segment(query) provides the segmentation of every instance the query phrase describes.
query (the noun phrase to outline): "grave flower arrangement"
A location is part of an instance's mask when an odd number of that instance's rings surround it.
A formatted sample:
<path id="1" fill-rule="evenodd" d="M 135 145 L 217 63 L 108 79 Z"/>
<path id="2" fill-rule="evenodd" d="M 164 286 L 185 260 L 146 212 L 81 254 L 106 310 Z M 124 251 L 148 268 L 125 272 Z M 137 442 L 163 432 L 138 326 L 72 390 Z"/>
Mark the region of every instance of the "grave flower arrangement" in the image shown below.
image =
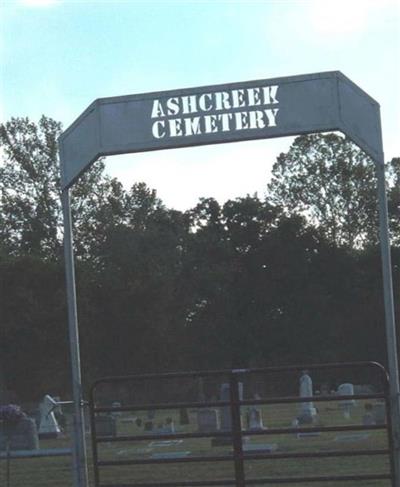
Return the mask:
<path id="1" fill-rule="evenodd" d="M 19 405 L 11 404 L 0 406 L 0 420 L 4 433 L 10 434 L 20 420 L 26 417 L 25 413 L 22 410 Z"/>
<path id="2" fill-rule="evenodd" d="M 7 457 L 6 472 L 6 483 L 7 487 L 9 487 L 10 483 L 10 444 L 11 438 L 17 425 L 22 419 L 27 417 L 20 407 L 15 404 L 8 404 L 4 406 L 0 406 L 0 433 L 4 433 L 6 444 Z"/>
<path id="3" fill-rule="evenodd" d="M 10 485 L 10 444 L 11 438 L 14 432 L 17 425 L 22 419 L 27 418 L 25 414 L 19 406 L 14 404 L 9 404 L 7 405 L 0 406 L 0 426 L 1 424 L 0 433 L 4 433 L 6 444 L 7 457 L 6 470 L 6 486 L 9 487 Z"/>

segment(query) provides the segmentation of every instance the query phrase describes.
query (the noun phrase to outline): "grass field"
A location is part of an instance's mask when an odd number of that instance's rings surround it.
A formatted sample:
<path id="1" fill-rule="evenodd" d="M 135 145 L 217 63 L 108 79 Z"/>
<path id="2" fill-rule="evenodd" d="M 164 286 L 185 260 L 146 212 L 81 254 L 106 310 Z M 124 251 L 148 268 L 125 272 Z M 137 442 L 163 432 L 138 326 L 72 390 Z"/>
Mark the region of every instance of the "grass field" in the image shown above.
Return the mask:
<path id="1" fill-rule="evenodd" d="M 306 476 L 358 474 L 380 474 L 389 472 L 389 460 L 387 454 L 378 456 L 359 456 L 334 458 L 304 459 L 270 459 L 244 460 L 246 479 Z M 206 462 L 158 464 L 110 467 L 101 467 L 101 482 L 110 484 L 142 482 L 164 482 L 162 481 L 234 479 L 233 461 L 219 461 L 214 463 Z M 298 438 L 296 434 L 262 435 L 249 437 L 247 445 L 276 444 L 276 453 L 320 452 L 383 449 L 388 448 L 387 436 L 385 430 L 353 433 L 326 432 L 318 436 Z M 190 439 L 169 441 L 144 440 L 132 442 L 99 443 L 99 460 L 140 460 L 153 459 L 160 455 L 172 455 L 190 458 L 194 457 L 216 455 L 221 456 L 233 453 L 231 445 L 211 447 L 211 438 Z M 72 485 L 71 468 L 71 459 L 67 457 L 51 458 L 15 459 L 11 460 L 11 487 L 68 487 Z M 319 421 L 322 426 L 351 425 L 358 425 L 362 423 L 362 416 L 365 412 L 363 401 L 358 401 L 350 419 L 344 419 L 337 402 L 321 404 L 319 411 Z M 262 406 L 262 414 L 265 426 L 272 428 L 290 427 L 291 422 L 296 415 L 296 405 L 282 405 L 278 407 Z M 118 435 L 143 435 L 143 427 L 136 424 L 135 418 L 146 419 L 146 410 L 132 415 L 125 413 L 117 418 Z M 197 411 L 189 410 L 190 424 L 179 427 L 178 411 L 174 410 L 157 411 L 155 422 L 164 422 L 167 417 L 172 418 L 176 426 L 176 432 L 197 432 Z M 390 487 L 390 480 L 373 480 L 371 481 L 358 481 L 311 483 L 316 487 L 350 486 L 369 487 Z M 71 445 L 68 437 L 63 439 L 41 440 L 40 448 L 64 448 Z M 0 478 L 0 485 L 5 485 L 5 463 L 4 459 L 1 463 Z M 90 439 L 88 435 L 90 479 L 93 486 Z M 303 483 L 283 484 L 296 487 L 307 485 Z M 259 484 L 273 486 L 279 484 L 275 483 Z"/>

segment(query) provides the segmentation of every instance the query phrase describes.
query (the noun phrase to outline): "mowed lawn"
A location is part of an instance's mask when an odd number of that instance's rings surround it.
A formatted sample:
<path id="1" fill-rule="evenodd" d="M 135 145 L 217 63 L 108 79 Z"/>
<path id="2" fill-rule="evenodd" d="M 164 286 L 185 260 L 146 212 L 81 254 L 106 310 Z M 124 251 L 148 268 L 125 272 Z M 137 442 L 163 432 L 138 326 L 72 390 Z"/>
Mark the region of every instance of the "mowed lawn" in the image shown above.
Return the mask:
<path id="1" fill-rule="evenodd" d="M 321 476 L 355 474 L 374 474 L 389 473 L 389 459 L 387 455 L 371 456 L 332 457 L 334 458 L 268 459 L 244 460 L 246 479 L 291 477 L 302 476 Z M 100 471 L 101 482 L 110 485 L 121 483 L 150 482 L 160 483 L 168 481 L 234 479 L 233 461 L 221 461 L 215 462 L 176 463 L 102 467 Z M 318 436 L 300 437 L 294 434 L 249 436 L 246 445 L 253 449 L 255 445 L 276 445 L 275 453 L 285 453 L 347 451 L 388 448 L 387 435 L 385 430 L 364 432 L 336 432 L 324 433 Z M 99 459 L 128 461 L 172 456 L 185 458 L 215 455 L 220 456 L 232 454 L 232 446 L 211 446 L 211 438 L 199 439 L 157 440 L 99 443 Z M 71 459 L 67 457 L 12 459 L 10 466 L 10 487 L 63 487 L 72 486 Z M 319 423 L 324 426 L 362 424 L 362 417 L 365 412 L 363 401 L 358 401 L 350 419 L 345 419 L 337 404 L 333 401 L 319 405 Z M 268 428 L 289 427 L 297 412 L 296 405 L 262 406 L 263 424 Z M 125 413 L 117 418 L 118 435 L 143 435 L 143 424 L 146 419 L 146 411 L 137 411 L 133 414 Z M 173 420 L 177 432 L 197 432 L 197 410 L 189 410 L 190 424 L 179 426 L 179 414 L 175 409 L 156 412 L 155 424 L 162 424 L 168 417 Z M 320 487 L 358 486 L 363 487 L 391 487 L 389 480 L 339 482 L 313 482 L 311 486 Z M 71 445 L 68 438 L 40 441 L 41 448 L 64 448 Z M 93 478 L 90 436 L 87 436 L 88 446 L 90 485 L 94 485 Z M 0 485 L 5 485 L 6 462 L 1 460 Z M 278 484 L 294 487 L 304 487 L 307 483 Z M 279 485 L 275 482 L 258 485 L 272 486 Z M 143 421 L 139 427 L 136 421 L 137 417 Z M 248 408 L 243 407 L 243 417 Z"/>

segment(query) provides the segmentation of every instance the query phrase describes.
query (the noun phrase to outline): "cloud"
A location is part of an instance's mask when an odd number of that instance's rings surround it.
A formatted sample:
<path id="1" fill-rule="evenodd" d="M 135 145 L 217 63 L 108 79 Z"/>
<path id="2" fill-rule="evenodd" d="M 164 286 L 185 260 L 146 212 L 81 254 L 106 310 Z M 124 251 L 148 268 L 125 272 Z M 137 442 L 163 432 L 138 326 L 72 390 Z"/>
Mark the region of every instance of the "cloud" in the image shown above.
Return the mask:
<path id="1" fill-rule="evenodd" d="M 20 0 L 20 4 L 24 6 L 31 7 L 44 7 L 53 6 L 61 4 L 61 0 Z"/>
<path id="2" fill-rule="evenodd" d="M 264 196 L 270 176 L 272 166 L 280 152 L 286 152 L 292 141 L 293 137 L 286 137 L 277 139 L 218 144 L 210 146 L 184 148 L 109 157 L 106 160 L 106 173 L 122 182 L 127 190 L 136 182 L 142 181 L 155 190 L 166 206 L 183 211 L 195 207 L 200 197 L 212 197 L 216 199 L 222 204 L 229 199 L 233 199 L 257 192 L 260 198 Z"/>
<path id="3" fill-rule="evenodd" d="M 380 0 L 379 2 L 375 0 L 337 0 L 334 2 L 327 2 L 319 0 L 313 0 L 307 4 L 308 8 L 308 13 L 312 28 L 319 34 L 338 37 L 343 36 L 359 34 L 363 32 L 376 20 L 375 16 L 380 13 L 389 9 L 394 10 L 399 4 L 397 0 Z"/>

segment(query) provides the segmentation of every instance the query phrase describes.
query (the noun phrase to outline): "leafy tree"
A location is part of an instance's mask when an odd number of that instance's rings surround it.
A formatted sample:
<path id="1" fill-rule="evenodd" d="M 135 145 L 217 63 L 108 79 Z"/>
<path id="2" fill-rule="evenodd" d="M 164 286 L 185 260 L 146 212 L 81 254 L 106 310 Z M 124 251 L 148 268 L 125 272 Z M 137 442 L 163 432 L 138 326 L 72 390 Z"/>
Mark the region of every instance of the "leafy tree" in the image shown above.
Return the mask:
<path id="1" fill-rule="evenodd" d="M 269 204 L 261 202 L 255 195 L 226 202 L 222 207 L 213 198 L 201 199 L 199 203 L 190 213 L 192 231 L 188 239 L 187 249 L 183 263 L 185 284 L 190 291 L 191 300 L 187 301 L 189 306 L 186 314 L 187 328 L 193 344 L 193 359 L 199 367 L 225 367 L 247 365 L 250 357 L 254 355 L 254 346 L 259 335 L 255 328 L 265 326 L 265 320 L 261 319 L 264 324 L 259 326 L 260 318 L 257 312 L 263 305 L 255 300 L 254 294 L 255 282 L 255 270 L 263 264 L 256 261 L 256 255 L 260 246 L 275 222 L 275 211 Z"/>
<path id="2" fill-rule="evenodd" d="M 271 181 L 268 188 L 272 203 L 280 206 L 289 214 L 301 213 L 313 224 L 317 225 L 324 235 L 333 243 L 355 248 L 377 243 L 377 230 L 378 214 L 375 170 L 373 161 L 346 137 L 334 133 L 324 134 L 304 135 L 296 138 L 288 152 L 279 156 L 273 167 Z"/>
<path id="3" fill-rule="evenodd" d="M 43 116 L 37 125 L 26 118 L 13 118 L 8 122 L 0 126 L 0 146 L 3 151 L 3 162 L 0 168 L 0 238 L 9 252 L 19 255 L 29 253 L 49 257 L 55 257 L 60 252 L 59 230 L 60 226 L 59 193 L 58 188 L 57 145 L 56 140 L 61 130 L 61 124 Z"/>
<path id="4" fill-rule="evenodd" d="M 391 236 L 392 244 L 398 247 L 400 246 L 400 157 L 391 160 L 388 166 L 388 175 L 389 183 L 388 202 L 389 224 L 391 232 Z"/>
<path id="5" fill-rule="evenodd" d="M 0 352 L 4 374 L 8 389 L 16 391 L 21 400 L 40 400 L 45 393 L 64 394 L 70 381 L 70 371 L 69 364 L 64 272 L 61 264 L 47 261 L 31 255 L 18 257 L 0 255 L 0 292 L 2 297 L 0 305 Z"/>
<path id="6" fill-rule="evenodd" d="M 86 270 L 81 277 L 85 290 L 83 297 L 88 296 L 93 309 L 86 307 L 88 314 L 80 319 L 83 332 L 82 350 L 88 350 L 93 369 L 105 373 L 122 373 L 138 371 L 161 370 L 182 367 L 181 354 L 183 311 L 182 301 L 185 295 L 181 281 L 182 255 L 187 226 L 186 220 L 180 212 L 166 209 L 153 190 L 149 189 L 144 183 L 134 185 L 127 194 L 122 221 L 110 222 L 105 232 L 104 240 L 99 247 L 99 257 L 91 286 L 87 283 L 91 272 Z M 107 347 L 107 353 L 111 360 L 104 363 L 104 343 Z"/>
<path id="7" fill-rule="evenodd" d="M 2 149 L 2 163 L 0 167 L 0 237 L 5 250 L 14 255 L 32 254 L 50 259 L 59 258 L 62 246 L 62 215 L 60 199 L 60 182 L 57 140 L 61 132 L 61 124 L 43 115 L 37 124 L 26 118 L 13 118 L 0 126 L 0 149 Z M 99 239 L 105 222 L 110 219 L 111 213 L 117 218 L 118 206 L 125 196 L 121 184 L 104 175 L 104 163 L 101 159 L 74 185 L 72 207 L 78 256 L 85 257 L 90 254 Z"/>

